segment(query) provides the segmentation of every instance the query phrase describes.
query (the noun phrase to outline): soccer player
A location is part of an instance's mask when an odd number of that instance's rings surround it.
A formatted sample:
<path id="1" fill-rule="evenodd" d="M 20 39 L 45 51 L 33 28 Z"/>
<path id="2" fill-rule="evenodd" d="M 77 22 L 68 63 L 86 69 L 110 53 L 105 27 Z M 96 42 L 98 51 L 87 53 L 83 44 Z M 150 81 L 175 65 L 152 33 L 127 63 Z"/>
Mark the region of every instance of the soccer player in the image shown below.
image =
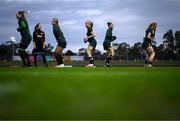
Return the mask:
<path id="1" fill-rule="evenodd" d="M 114 35 L 112 34 L 114 26 L 112 22 L 108 22 L 107 25 L 108 25 L 108 29 L 106 33 L 105 40 L 103 44 L 104 50 L 108 51 L 107 52 L 107 57 L 105 61 L 105 67 L 111 67 L 110 62 L 111 61 L 113 56 L 114 56 L 114 50 L 112 46 L 111 47 L 111 42 L 115 40 L 116 40 L 116 36 L 112 36 Z"/>
<path id="2" fill-rule="evenodd" d="M 85 42 L 89 42 L 89 45 L 86 51 L 87 51 L 87 55 L 89 60 L 89 64 L 85 67 L 94 67 L 94 60 L 92 56 L 94 50 L 95 50 L 97 43 L 95 39 L 95 35 L 96 36 L 94 32 L 93 31 L 93 22 L 91 21 L 87 21 L 85 22 L 85 26 L 87 29 L 87 37 L 84 38 L 84 42 L 87 43 Z"/>
<path id="3" fill-rule="evenodd" d="M 64 64 L 62 54 L 63 51 L 66 47 L 67 43 L 62 31 L 61 30 L 59 24 L 59 20 L 57 18 L 53 18 L 52 23 L 53 28 L 53 32 L 58 44 L 56 48 L 54 53 L 55 55 L 55 57 L 57 61 L 58 65 L 57 64 L 56 68 L 63 68 L 64 66 Z"/>
<path id="4" fill-rule="evenodd" d="M 155 34 L 157 26 L 157 23 L 156 22 L 152 22 L 149 26 L 146 31 L 146 33 L 142 46 L 146 51 L 147 53 L 145 63 L 145 67 L 152 67 L 152 63 L 154 59 L 155 55 L 155 52 L 153 48 L 152 43 L 153 42 L 155 38 Z"/>
<path id="5" fill-rule="evenodd" d="M 44 67 L 48 67 L 47 62 L 46 64 L 45 51 L 46 46 L 45 41 L 45 34 L 42 30 L 42 26 L 39 22 L 35 27 L 35 31 L 33 33 L 33 44 L 34 48 L 33 46 L 34 61 L 34 64 L 37 68 L 37 56 L 39 53 L 42 57 L 44 65 Z"/>
<path id="6" fill-rule="evenodd" d="M 30 67 L 31 66 L 30 62 L 29 57 L 26 51 L 25 51 L 29 45 L 32 39 L 29 28 L 28 23 L 25 16 L 26 11 L 17 11 L 16 14 L 16 19 L 17 17 L 19 27 L 17 29 L 18 32 L 20 32 L 22 39 L 21 37 L 20 43 L 18 48 L 18 52 L 22 60 L 24 67 L 26 66 Z"/>

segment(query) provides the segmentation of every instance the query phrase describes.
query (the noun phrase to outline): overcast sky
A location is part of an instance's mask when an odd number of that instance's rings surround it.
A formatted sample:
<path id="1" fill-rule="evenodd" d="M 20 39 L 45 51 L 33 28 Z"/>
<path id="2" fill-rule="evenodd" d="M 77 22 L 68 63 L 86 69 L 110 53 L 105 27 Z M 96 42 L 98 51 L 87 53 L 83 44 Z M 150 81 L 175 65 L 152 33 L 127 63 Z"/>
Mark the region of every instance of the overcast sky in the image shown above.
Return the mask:
<path id="1" fill-rule="evenodd" d="M 18 10 L 30 10 L 31 12 L 28 18 L 27 17 L 32 34 L 34 30 L 34 25 L 37 23 L 42 23 L 43 27 L 43 31 L 45 31 L 47 43 L 50 43 L 54 46 L 56 46 L 56 41 L 54 37 L 52 32 L 51 19 L 55 17 L 60 19 L 61 28 L 66 38 L 68 45 L 66 50 L 70 49 L 77 53 L 79 48 L 86 48 L 88 45 L 83 43 L 83 39 L 86 34 L 86 30 L 83 23 L 87 20 L 92 20 L 94 23 L 94 31 L 97 35 L 96 40 L 97 38 L 98 44 L 97 49 L 103 50 L 102 45 L 107 27 L 106 25 L 107 21 L 112 21 L 115 25 L 114 33 L 118 38 L 115 43 L 120 43 L 124 42 L 128 43 L 132 45 L 136 42 L 142 42 L 142 38 L 144 37 L 145 31 L 150 22 L 154 21 L 158 22 L 158 28 L 157 33 L 156 40 L 158 44 L 162 43 L 162 38 L 163 34 L 169 29 L 180 30 L 180 0 L 0 0 L 0 43 L 5 42 L 13 35 L 17 40 L 17 44 L 20 40 L 20 34 L 16 30 L 17 26 L 17 22 L 15 16 L 15 12 Z M 28 50 L 32 50 L 32 42 L 28 49 Z"/>

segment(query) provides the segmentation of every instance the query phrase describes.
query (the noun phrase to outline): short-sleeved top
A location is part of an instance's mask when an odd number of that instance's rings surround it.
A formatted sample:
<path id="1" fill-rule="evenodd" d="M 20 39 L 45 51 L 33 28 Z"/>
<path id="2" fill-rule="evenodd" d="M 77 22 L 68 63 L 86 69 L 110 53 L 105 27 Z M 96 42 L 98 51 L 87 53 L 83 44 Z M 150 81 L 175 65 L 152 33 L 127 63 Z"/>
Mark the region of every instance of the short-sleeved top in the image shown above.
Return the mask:
<path id="1" fill-rule="evenodd" d="M 93 29 L 92 28 L 88 28 L 87 31 L 87 36 L 91 36 L 93 31 Z M 93 37 L 91 38 L 89 38 L 88 41 L 90 43 L 96 39 Z"/>
<path id="2" fill-rule="evenodd" d="M 111 43 L 112 42 L 113 34 L 112 33 L 113 29 L 109 29 L 106 31 L 105 42 L 107 43 Z"/>
<path id="3" fill-rule="evenodd" d="M 33 32 L 33 42 L 35 42 L 36 47 L 41 48 L 43 47 L 45 40 L 45 33 L 44 32 L 40 30 L 37 30 Z"/>
<path id="4" fill-rule="evenodd" d="M 57 43 L 67 42 L 66 41 L 66 40 L 63 34 L 63 33 L 60 28 L 59 25 L 53 25 L 53 32 L 55 37 L 57 41 Z"/>
<path id="5" fill-rule="evenodd" d="M 97 42 L 95 38 L 93 37 L 88 39 L 89 45 L 90 46 L 92 46 L 95 50 L 97 43 Z M 93 29 L 92 28 L 88 28 L 87 31 L 87 36 L 91 36 L 93 31 Z"/>
<path id="6" fill-rule="evenodd" d="M 145 40 L 148 41 L 152 41 L 148 38 L 148 34 L 151 33 L 151 36 L 152 38 L 155 37 L 155 30 L 150 28 L 149 27 L 146 31 Z"/>

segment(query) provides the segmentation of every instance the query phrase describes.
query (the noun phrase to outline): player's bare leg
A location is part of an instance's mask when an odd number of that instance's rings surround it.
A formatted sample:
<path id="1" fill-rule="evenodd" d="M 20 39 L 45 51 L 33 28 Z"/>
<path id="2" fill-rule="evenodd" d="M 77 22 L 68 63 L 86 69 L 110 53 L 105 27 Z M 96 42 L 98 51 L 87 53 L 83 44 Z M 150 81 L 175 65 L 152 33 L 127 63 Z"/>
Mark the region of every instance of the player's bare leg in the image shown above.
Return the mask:
<path id="1" fill-rule="evenodd" d="M 154 59 L 155 55 L 155 54 L 154 50 L 152 46 L 149 46 L 147 49 L 149 57 L 148 60 L 149 66 L 152 66 L 152 63 Z"/>
<path id="2" fill-rule="evenodd" d="M 89 64 L 85 67 L 94 67 L 94 60 L 92 56 L 93 50 L 94 48 L 90 46 L 89 46 L 86 51 L 87 51 L 88 58 L 89 60 Z"/>
<path id="3" fill-rule="evenodd" d="M 115 53 L 114 54 L 114 49 L 112 47 L 107 50 L 107 55 L 108 55 L 105 62 L 105 67 L 111 67 L 110 62 L 112 59 Z"/>
<path id="4" fill-rule="evenodd" d="M 55 56 L 55 57 L 57 61 L 58 65 L 55 67 L 60 68 L 64 67 L 64 65 L 63 58 L 61 54 L 63 50 L 63 48 L 58 46 L 57 46 L 55 50 L 55 54 L 54 52 Z"/>

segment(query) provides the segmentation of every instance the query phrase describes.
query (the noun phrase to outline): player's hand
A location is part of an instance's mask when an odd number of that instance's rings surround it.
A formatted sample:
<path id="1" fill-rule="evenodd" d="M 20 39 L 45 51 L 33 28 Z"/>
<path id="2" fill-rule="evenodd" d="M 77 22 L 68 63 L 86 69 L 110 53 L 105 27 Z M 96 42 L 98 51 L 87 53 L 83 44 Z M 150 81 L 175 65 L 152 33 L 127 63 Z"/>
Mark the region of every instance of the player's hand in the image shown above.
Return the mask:
<path id="1" fill-rule="evenodd" d="M 117 38 L 118 37 L 114 36 L 112 37 L 112 41 L 116 40 Z"/>
<path id="2" fill-rule="evenodd" d="M 20 32 L 20 30 L 21 29 L 17 28 L 17 31 Z"/>
<path id="3" fill-rule="evenodd" d="M 87 43 L 88 42 L 88 38 L 84 38 L 84 43 Z"/>

